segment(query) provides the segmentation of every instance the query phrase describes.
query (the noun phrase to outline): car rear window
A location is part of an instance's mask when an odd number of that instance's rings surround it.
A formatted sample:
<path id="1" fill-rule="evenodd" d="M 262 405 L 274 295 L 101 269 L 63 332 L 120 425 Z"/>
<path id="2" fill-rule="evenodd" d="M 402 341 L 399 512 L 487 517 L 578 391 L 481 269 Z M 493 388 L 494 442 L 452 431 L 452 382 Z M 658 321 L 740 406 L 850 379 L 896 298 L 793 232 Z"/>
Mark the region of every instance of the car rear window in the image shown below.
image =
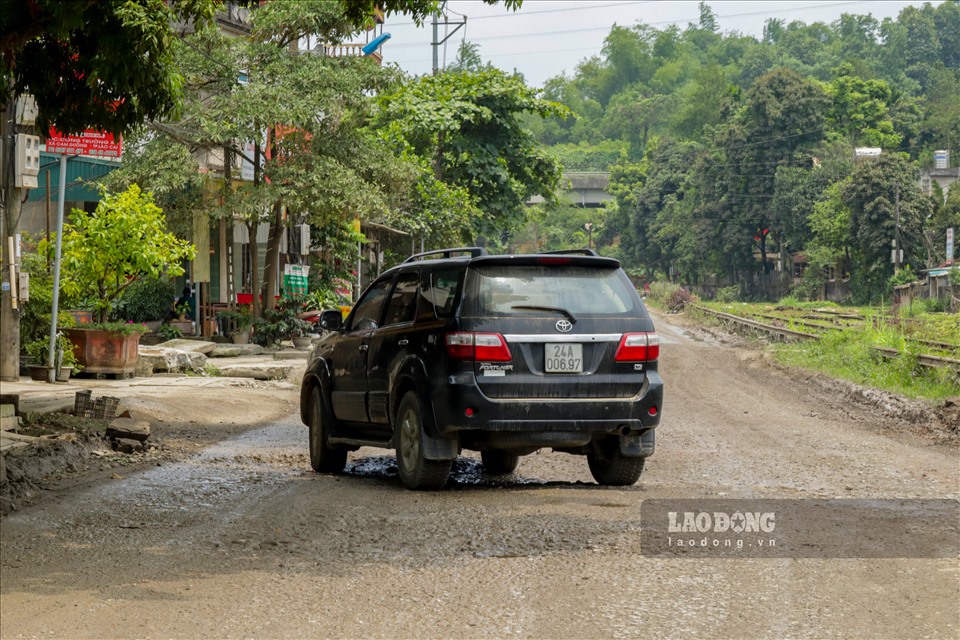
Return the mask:
<path id="1" fill-rule="evenodd" d="M 634 310 L 636 293 L 630 290 L 630 285 L 616 268 L 564 267 L 532 265 L 528 266 L 490 266 L 476 267 L 473 291 L 479 316 L 543 314 L 541 311 L 521 307 L 538 307 L 561 308 L 574 314 L 624 314 Z"/>

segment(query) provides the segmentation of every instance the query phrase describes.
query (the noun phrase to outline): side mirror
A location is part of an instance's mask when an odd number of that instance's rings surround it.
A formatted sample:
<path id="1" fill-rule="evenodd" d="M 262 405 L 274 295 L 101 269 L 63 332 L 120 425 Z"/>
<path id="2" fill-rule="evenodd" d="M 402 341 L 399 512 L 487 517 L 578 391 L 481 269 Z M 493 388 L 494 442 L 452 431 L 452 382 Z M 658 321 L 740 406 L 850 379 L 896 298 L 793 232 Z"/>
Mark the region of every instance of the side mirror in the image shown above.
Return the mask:
<path id="1" fill-rule="evenodd" d="M 321 314 L 319 323 L 322 328 L 331 331 L 338 331 L 342 325 L 342 312 L 338 309 L 334 310 L 324 310 Z"/>

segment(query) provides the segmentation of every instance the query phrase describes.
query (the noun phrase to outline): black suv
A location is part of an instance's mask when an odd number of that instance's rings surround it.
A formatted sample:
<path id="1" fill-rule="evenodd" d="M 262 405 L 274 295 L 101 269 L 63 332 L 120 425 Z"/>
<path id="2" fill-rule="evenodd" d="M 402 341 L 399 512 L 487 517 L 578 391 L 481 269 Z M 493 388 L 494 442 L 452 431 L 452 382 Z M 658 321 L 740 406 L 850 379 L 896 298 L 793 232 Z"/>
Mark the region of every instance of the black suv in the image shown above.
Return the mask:
<path id="1" fill-rule="evenodd" d="M 330 331 L 313 349 L 301 387 L 301 418 L 309 427 L 310 465 L 318 472 L 342 472 L 348 451 L 364 446 L 395 448 L 401 482 L 410 489 L 437 489 L 445 484 L 453 461 L 463 449 L 480 451 L 485 470 L 496 474 L 513 472 L 520 457 L 544 447 L 586 456 L 592 476 L 603 485 L 631 485 L 640 478 L 646 457 L 652 455 L 662 401 L 662 382 L 657 370 L 659 339 L 638 293 L 615 259 L 601 257 L 591 250 L 523 255 L 489 255 L 481 248 L 456 248 L 418 254 L 382 274 L 364 292 L 345 321 L 339 311 L 324 311 L 320 325 Z"/>

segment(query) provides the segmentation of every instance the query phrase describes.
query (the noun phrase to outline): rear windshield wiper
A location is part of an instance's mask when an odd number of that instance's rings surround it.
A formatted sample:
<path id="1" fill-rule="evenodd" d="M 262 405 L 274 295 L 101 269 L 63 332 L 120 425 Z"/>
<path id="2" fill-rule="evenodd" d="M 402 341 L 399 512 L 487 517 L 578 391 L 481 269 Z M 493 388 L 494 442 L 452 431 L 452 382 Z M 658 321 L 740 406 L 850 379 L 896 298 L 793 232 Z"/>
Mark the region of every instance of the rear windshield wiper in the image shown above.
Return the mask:
<path id="1" fill-rule="evenodd" d="M 543 306 L 525 305 L 513 305 L 510 309 L 521 310 L 536 310 L 557 312 L 566 316 L 574 325 L 577 321 L 576 317 L 569 311 L 563 308 Z"/>

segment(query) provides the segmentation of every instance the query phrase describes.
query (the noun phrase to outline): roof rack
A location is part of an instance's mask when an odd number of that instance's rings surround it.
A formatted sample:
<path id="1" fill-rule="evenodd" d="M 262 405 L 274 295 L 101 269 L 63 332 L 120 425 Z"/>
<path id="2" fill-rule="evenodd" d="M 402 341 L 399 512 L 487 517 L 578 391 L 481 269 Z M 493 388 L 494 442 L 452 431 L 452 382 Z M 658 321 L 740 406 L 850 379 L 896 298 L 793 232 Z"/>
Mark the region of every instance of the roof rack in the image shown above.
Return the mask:
<path id="1" fill-rule="evenodd" d="M 444 258 L 452 258 L 456 254 L 469 254 L 470 258 L 488 255 L 488 252 L 483 247 L 460 247 L 430 251 L 412 255 L 403 261 L 406 263 L 424 259 L 429 256 L 440 256 Z"/>
<path id="2" fill-rule="evenodd" d="M 598 253 L 595 250 L 587 248 L 583 248 L 581 249 L 576 249 L 556 250 L 552 251 L 540 252 L 542 254 L 572 254 L 592 256 L 596 257 L 600 257 Z"/>

